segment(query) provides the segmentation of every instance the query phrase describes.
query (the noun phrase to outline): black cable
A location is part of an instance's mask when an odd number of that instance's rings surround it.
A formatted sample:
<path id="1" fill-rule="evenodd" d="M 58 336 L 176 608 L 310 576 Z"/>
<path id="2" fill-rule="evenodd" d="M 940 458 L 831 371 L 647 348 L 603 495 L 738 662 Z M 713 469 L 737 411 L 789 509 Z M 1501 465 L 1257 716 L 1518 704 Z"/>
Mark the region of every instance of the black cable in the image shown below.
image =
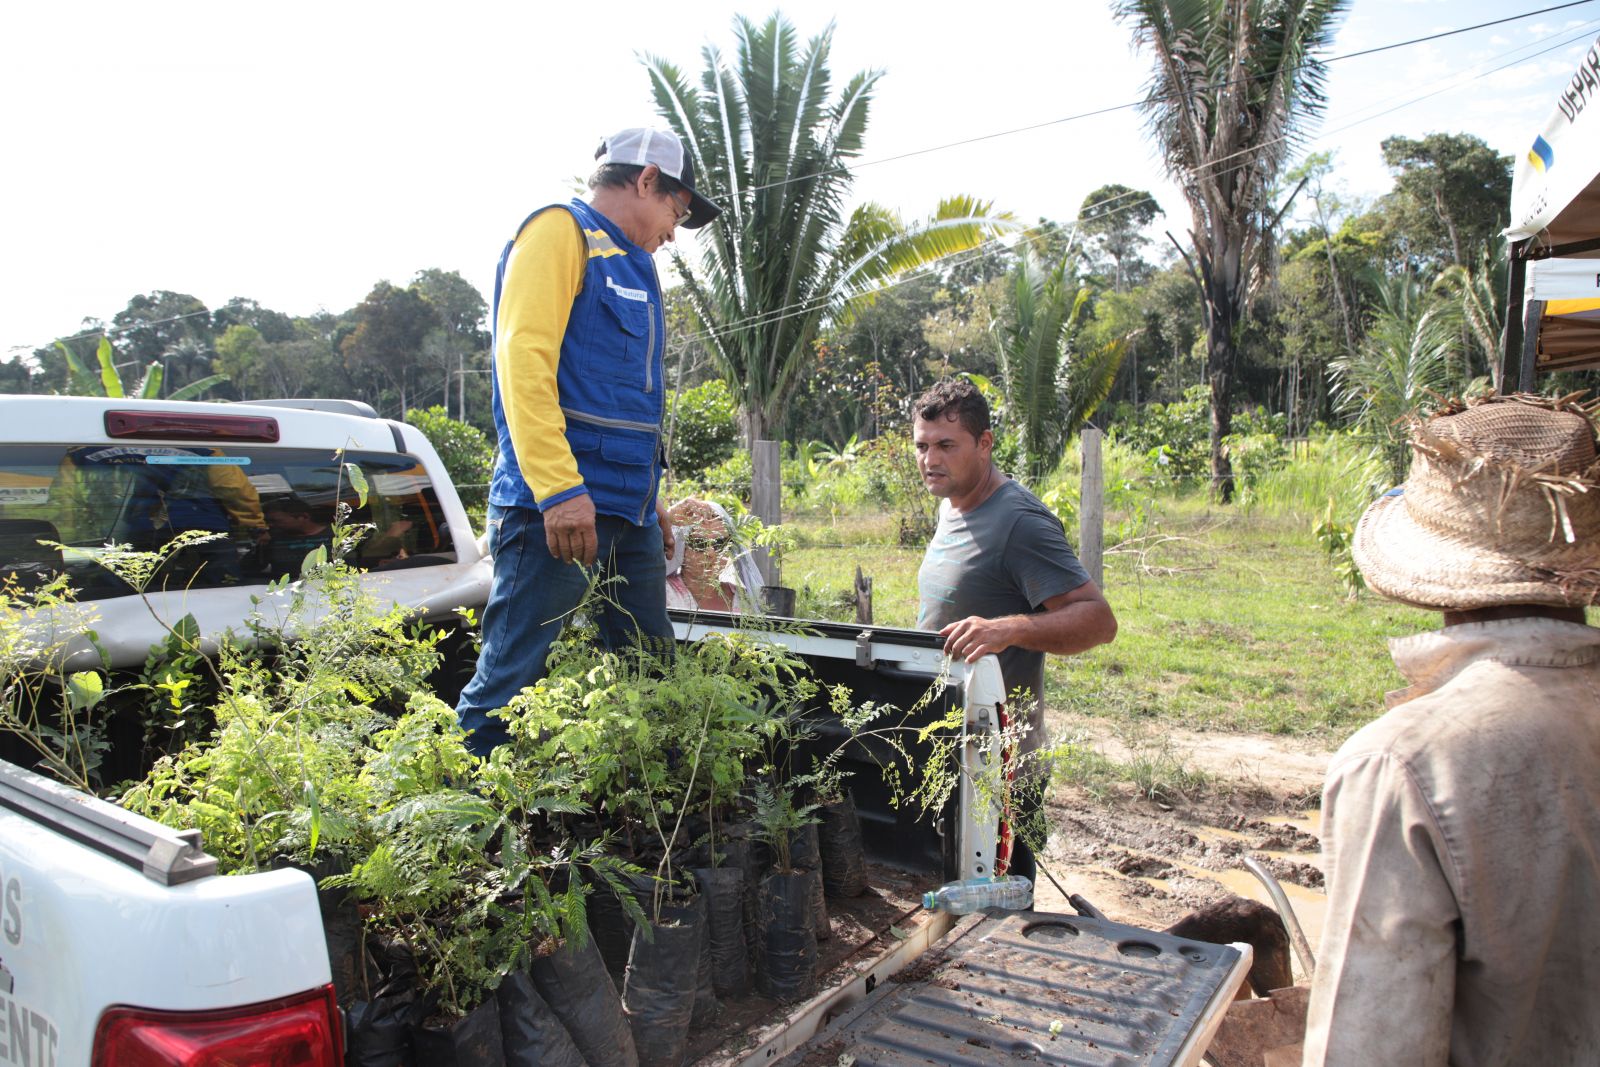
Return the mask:
<path id="1" fill-rule="evenodd" d="M 1152 99 L 1166 99 L 1147 97 L 1030 125 L 978 135 L 960 140 L 837 168 L 749 187 L 751 193 L 833 173 L 852 173 L 870 167 L 973 144 L 1140 107 Z M 1566 3 L 1434 34 L 1392 43 L 1321 60 L 1311 60 L 1297 66 L 1296 70 L 1317 64 L 1326 64 L 1397 49 L 1582 5 L 1596 0 L 1570 0 Z M 1265 74 L 1251 77 L 1225 80 L 1196 87 L 1191 93 L 1198 93 L 1263 79 Z"/>

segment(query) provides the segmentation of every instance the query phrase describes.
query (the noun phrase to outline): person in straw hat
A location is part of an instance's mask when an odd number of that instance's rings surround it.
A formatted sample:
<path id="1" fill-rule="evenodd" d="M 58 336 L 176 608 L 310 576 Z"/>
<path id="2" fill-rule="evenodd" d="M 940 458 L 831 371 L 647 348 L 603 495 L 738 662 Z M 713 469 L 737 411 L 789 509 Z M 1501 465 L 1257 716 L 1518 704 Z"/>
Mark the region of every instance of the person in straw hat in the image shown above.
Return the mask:
<path id="1" fill-rule="evenodd" d="M 1585 623 L 1585 608 L 1600 596 L 1600 470 L 1594 424 L 1573 400 L 1512 396 L 1458 404 L 1412 426 L 1413 465 L 1407 482 L 1369 507 L 1355 532 L 1354 559 L 1372 590 L 1406 604 L 1443 612 L 1443 629 L 1390 642 L 1395 661 L 1410 686 L 1389 696 L 1387 713 L 1352 736 L 1330 763 L 1322 806 L 1329 903 L 1311 993 L 1303 1063 L 1307 1065 L 1554 1065 L 1600 1063 L 1600 632 Z"/>

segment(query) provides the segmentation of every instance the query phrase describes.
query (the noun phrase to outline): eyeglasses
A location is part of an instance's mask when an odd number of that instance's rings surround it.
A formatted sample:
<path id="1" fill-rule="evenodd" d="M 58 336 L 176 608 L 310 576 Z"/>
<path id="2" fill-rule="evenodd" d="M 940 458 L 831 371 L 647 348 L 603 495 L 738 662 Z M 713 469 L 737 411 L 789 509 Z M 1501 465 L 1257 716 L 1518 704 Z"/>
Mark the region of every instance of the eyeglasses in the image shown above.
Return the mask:
<path id="1" fill-rule="evenodd" d="M 675 227 L 680 227 L 684 225 L 690 220 L 692 213 L 692 195 L 685 190 L 685 195 L 690 198 L 685 202 L 680 202 L 676 192 L 667 193 L 675 206 L 684 203 L 675 221 Z"/>

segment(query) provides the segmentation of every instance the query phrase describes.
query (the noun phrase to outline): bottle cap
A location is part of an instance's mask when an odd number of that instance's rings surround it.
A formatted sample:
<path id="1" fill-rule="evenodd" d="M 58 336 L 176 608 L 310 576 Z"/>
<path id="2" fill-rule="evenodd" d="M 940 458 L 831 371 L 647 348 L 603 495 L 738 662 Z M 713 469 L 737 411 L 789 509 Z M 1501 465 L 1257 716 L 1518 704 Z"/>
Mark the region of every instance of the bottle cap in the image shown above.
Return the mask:
<path id="1" fill-rule="evenodd" d="M 932 892 L 924 892 L 922 900 L 924 909 L 934 910 L 936 906 L 936 895 Z"/>

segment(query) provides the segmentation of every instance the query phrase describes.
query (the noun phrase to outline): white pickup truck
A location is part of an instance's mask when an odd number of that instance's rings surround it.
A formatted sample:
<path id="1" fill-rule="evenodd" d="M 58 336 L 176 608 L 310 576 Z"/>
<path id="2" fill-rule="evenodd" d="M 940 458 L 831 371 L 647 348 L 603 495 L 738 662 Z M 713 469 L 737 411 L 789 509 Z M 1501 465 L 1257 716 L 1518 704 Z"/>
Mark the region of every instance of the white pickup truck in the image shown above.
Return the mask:
<path id="1" fill-rule="evenodd" d="M 360 561 L 373 591 L 438 618 L 485 601 L 491 572 L 438 455 L 417 430 L 341 401 L 306 401 L 253 405 L 0 397 L 0 571 L 26 586 L 64 569 L 82 592 L 79 605 L 38 623 L 89 666 L 100 656 L 83 631 L 92 626 L 114 667 L 137 664 L 159 633 L 142 598 L 94 563 L 107 540 L 154 546 L 189 528 L 223 534 L 198 552 L 177 553 L 145 590 L 151 606 L 169 622 L 192 613 L 205 640 L 237 627 L 258 597 L 271 609 L 267 584 L 316 543 L 332 509 L 342 501 L 383 537 Z M 0 760 L 0 1067 L 332 1065 L 344 1062 L 341 1029 L 313 881 L 298 870 L 219 877 L 196 831 L 179 833 Z M 1001 951 L 1050 963 L 1064 939 L 1105 947 L 1097 972 L 1126 1000 L 1121 964 L 1136 965 L 1142 990 L 1166 982 L 1152 955 L 1188 971 L 1188 986 L 1161 985 L 1163 999 L 1121 1020 L 1116 1003 L 1097 1013 L 1090 1037 L 1037 1050 L 1043 1062 L 1102 1062 L 1058 1057 L 1088 1048 L 1149 1049 L 1120 1063 L 1194 1063 L 1249 963 L 1249 953 L 1150 936 L 1130 941 L 1128 927 L 1046 917 L 1014 929 L 962 923 L 955 939 L 977 953 Z M 935 826 L 891 806 L 880 776 L 864 762 L 854 782 L 869 855 L 919 872 L 926 885 L 992 873 L 1001 842 L 999 814 L 966 784 Z M 717 1062 L 772 1063 L 848 1017 L 867 1049 L 918 1004 L 890 998 L 887 978 L 952 928 L 943 915 L 905 942 L 852 964 L 816 999 L 756 1030 Z M 942 672 L 943 658 L 934 634 L 818 623 L 808 631 L 772 635 L 802 655 L 825 681 L 852 686 L 858 698 L 911 705 Z M 977 741 L 997 730 L 1005 699 L 997 662 L 954 666 L 942 703 L 966 708 L 968 784 L 988 760 Z M 968 1062 L 983 1034 L 951 1027 L 923 1034 L 935 1062 Z M 733 619 L 675 614 L 679 638 L 688 641 Z M 1010 1007 L 1002 984 L 987 994 L 995 1013 L 1044 1011 L 1014 988 Z M 351 488 L 344 463 L 359 465 L 370 488 L 364 502 Z"/>

